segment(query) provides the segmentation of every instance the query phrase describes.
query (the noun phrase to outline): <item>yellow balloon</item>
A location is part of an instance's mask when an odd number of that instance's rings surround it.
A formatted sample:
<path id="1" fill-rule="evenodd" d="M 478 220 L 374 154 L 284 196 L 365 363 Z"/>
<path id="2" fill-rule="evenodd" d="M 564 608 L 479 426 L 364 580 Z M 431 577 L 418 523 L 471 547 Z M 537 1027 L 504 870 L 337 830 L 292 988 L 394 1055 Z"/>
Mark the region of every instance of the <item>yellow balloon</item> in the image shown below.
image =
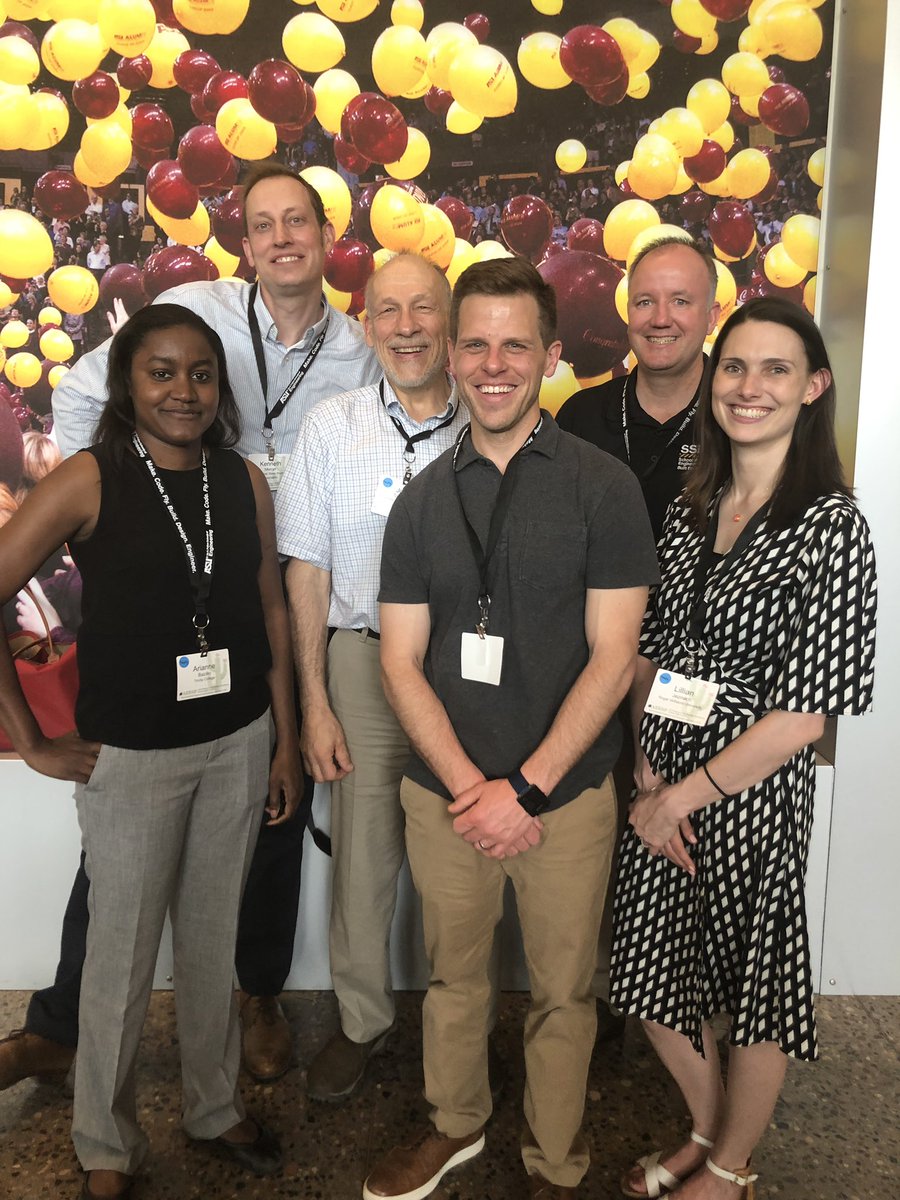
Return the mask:
<path id="1" fill-rule="evenodd" d="M 346 313 L 349 309 L 352 302 L 352 294 L 338 290 L 331 285 L 323 277 L 322 284 L 322 289 L 325 296 L 331 306 L 341 312 Z"/>
<path id="2" fill-rule="evenodd" d="M 474 33 L 458 22 L 442 22 L 432 28 L 426 40 L 428 55 L 427 72 L 434 86 L 446 90 L 452 90 L 449 77 L 450 68 L 457 55 L 465 48 L 472 48 L 479 44 Z"/>
<path id="3" fill-rule="evenodd" d="M 614 297 L 615 307 L 622 321 L 627 324 L 629 319 L 628 310 L 628 284 L 629 278 L 628 274 L 624 274 L 621 278 L 616 286 Z"/>
<path id="4" fill-rule="evenodd" d="M 660 48 L 658 41 L 629 18 L 620 17 L 608 20 L 602 25 L 603 29 L 617 41 L 630 72 L 636 73 L 648 70 L 659 56 Z"/>
<path id="5" fill-rule="evenodd" d="M 660 135 L 647 133 L 636 144 L 628 170 L 628 182 L 637 195 L 646 200 L 660 199 L 669 194 L 676 182 L 680 163 L 678 155 L 670 142 Z"/>
<path id="6" fill-rule="evenodd" d="M 161 212 L 147 196 L 145 203 L 149 214 L 171 240 L 179 244 L 194 247 L 203 245 L 210 236 L 210 218 L 208 212 L 200 201 L 189 218 L 182 219 L 172 218 Z"/>
<path id="7" fill-rule="evenodd" d="M 545 32 L 535 32 L 522 39 L 517 54 L 517 61 L 520 73 L 533 86 L 548 90 L 555 90 L 568 86 L 572 81 L 559 63 L 560 36 Z"/>
<path id="8" fill-rule="evenodd" d="M 634 260 L 640 252 L 650 245 L 663 239 L 669 240 L 674 239 L 690 242 L 693 240 L 690 234 L 681 227 L 663 223 L 651 225 L 637 233 L 633 239 L 626 256 L 626 267 L 629 271 Z"/>
<path id="9" fill-rule="evenodd" d="M 452 260 L 446 271 L 446 276 L 452 287 L 457 281 L 461 273 L 475 261 L 474 247 L 469 242 L 456 237 Z"/>
<path id="10" fill-rule="evenodd" d="M 249 0 L 173 0 L 173 11 L 178 21 L 184 28 L 199 34 L 227 35 L 237 30 L 246 18 L 249 7 Z"/>
<path id="11" fill-rule="evenodd" d="M 40 14 L 47 0 L 3 0 L 4 15 L 18 21 L 27 21 L 33 19 L 41 19 Z"/>
<path id="12" fill-rule="evenodd" d="M 309 166 L 299 173 L 320 195 L 328 221 L 333 225 L 336 238 L 341 238 L 349 225 L 352 206 L 352 198 L 348 187 L 344 180 L 337 172 L 322 166 Z"/>
<path id="13" fill-rule="evenodd" d="M 756 26 L 751 24 L 742 31 L 738 39 L 738 50 L 752 54 L 762 59 L 766 57 L 771 51 L 760 29 Z"/>
<path id="14" fill-rule="evenodd" d="M 94 188 L 100 188 L 112 182 L 115 176 L 98 173 L 89 168 L 84 159 L 83 153 L 80 149 L 75 155 L 73 163 L 73 172 L 78 180 L 87 187 Z"/>
<path id="15" fill-rule="evenodd" d="M 467 110 L 455 100 L 449 108 L 445 117 L 445 125 L 449 132 L 460 135 L 472 133 L 480 127 L 484 118 Z"/>
<path id="16" fill-rule="evenodd" d="M 703 7 L 699 0 L 672 0 L 670 11 L 673 23 L 680 31 L 689 36 L 700 38 L 716 29 L 716 18 Z"/>
<path id="17" fill-rule="evenodd" d="M 28 341 L 29 331 L 25 323 L 20 320 L 10 320 L 0 330 L 0 342 L 6 349 L 15 349 L 22 346 Z"/>
<path id="18" fill-rule="evenodd" d="M 27 117 L 31 96 L 27 85 L 10 85 L 2 84 L 0 88 L 0 150 L 12 150 L 21 148 L 22 134 L 28 123 Z"/>
<path id="19" fill-rule="evenodd" d="M 427 54 L 425 39 L 417 29 L 402 24 L 389 27 L 380 34 L 373 45 L 371 59 L 373 76 L 379 89 L 387 96 L 402 95 L 419 84 L 426 74 Z"/>
<path id="20" fill-rule="evenodd" d="M 156 14 L 150 0 L 101 0 L 97 15 L 97 22 L 101 34 L 112 50 L 123 57 L 134 57 L 143 53 L 152 41 L 156 30 Z"/>
<path id="21" fill-rule="evenodd" d="M 71 17 L 76 17 L 91 23 L 96 23 L 99 0 L 45 0 L 44 12 L 51 21 L 58 21 Z"/>
<path id="22" fill-rule="evenodd" d="M 282 43 L 285 54 L 289 61 L 300 70 L 319 74 L 337 65 L 346 54 L 344 38 L 334 22 L 319 13 L 302 13 L 295 16 L 285 25 L 282 36 Z"/>
<path id="23" fill-rule="evenodd" d="M 586 163 L 587 157 L 587 151 L 583 143 L 576 139 L 567 139 L 559 144 L 556 150 L 555 160 L 559 169 L 565 173 L 571 173 L 580 171 Z"/>
<path id="24" fill-rule="evenodd" d="M 377 7 L 379 0 L 316 0 L 317 6 L 325 16 L 337 22 L 350 23 L 361 20 L 369 16 Z"/>
<path id="25" fill-rule="evenodd" d="M 704 133 L 708 136 L 728 119 L 731 109 L 730 93 L 720 81 L 711 78 L 698 81 L 689 90 L 686 100 L 686 107 L 699 118 Z"/>
<path id="26" fill-rule="evenodd" d="M 0 279 L 0 310 L 5 309 L 11 305 L 17 297 L 5 282 Z"/>
<path id="27" fill-rule="evenodd" d="M 57 364 L 48 371 L 48 381 L 52 389 L 55 388 L 70 368 L 62 364 Z"/>
<path id="28" fill-rule="evenodd" d="M 650 88 L 650 82 L 649 75 L 645 72 L 639 72 L 629 76 L 629 82 L 627 90 L 628 96 L 633 99 L 643 99 L 648 95 Z"/>
<path id="29" fill-rule="evenodd" d="M 430 144 L 425 134 L 415 127 L 410 127 L 408 131 L 408 142 L 407 147 L 400 159 L 395 162 L 384 164 L 386 172 L 394 178 L 401 180 L 413 179 L 422 173 L 428 165 L 431 154 Z"/>
<path id="30" fill-rule="evenodd" d="M 49 306 L 45 306 L 38 312 L 38 324 L 41 326 L 51 325 L 56 326 L 60 326 L 62 322 L 62 314 L 55 307 Z"/>
<path id="31" fill-rule="evenodd" d="M 763 269 L 768 279 L 777 286 L 787 288 L 792 287 L 804 280 L 807 274 L 807 269 L 792 259 L 783 243 L 777 243 L 768 250 L 763 263 Z"/>
<path id="32" fill-rule="evenodd" d="M 611 211 L 605 223 L 603 236 L 605 252 L 612 260 L 625 261 L 632 242 L 639 233 L 651 226 L 658 226 L 661 222 L 660 217 L 652 205 L 641 199 L 628 199 L 617 204 Z"/>
<path id="33" fill-rule="evenodd" d="M 739 151 L 729 162 L 725 171 L 727 183 L 733 196 L 741 200 L 748 199 L 761 191 L 769 181 L 771 170 L 768 158 L 760 150 L 751 148 Z"/>
<path id="34" fill-rule="evenodd" d="M 393 0 L 391 11 L 391 21 L 394 26 L 407 26 L 420 31 L 424 21 L 424 9 L 419 0 Z"/>
<path id="35" fill-rule="evenodd" d="M 396 256 L 395 252 L 382 247 L 373 252 L 373 258 L 375 271 L 379 269 L 387 262 Z"/>
<path id="36" fill-rule="evenodd" d="M 705 193 L 713 196 L 722 197 L 728 197 L 732 195 L 730 183 L 728 181 L 727 167 L 713 180 L 703 183 L 698 183 L 697 186 Z"/>
<path id="37" fill-rule="evenodd" d="M 45 358 L 55 363 L 63 363 L 74 355 L 74 346 L 70 337 L 61 329 L 55 328 L 47 331 L 40 337 L 39 344 L 41 352 Z"/>
<path id="38" fill-rule="evenodd" d="M 246 97 L 237 97 L 225 102 L 216 114 L 215 127 L 221 143 L 233 154 L 243 159 L 256 160 L 267 158 L 274 153 L 277 143 L 277 132 L 273 123 L 260 116 Z"/>
<path id="39" fill-rule="evenodd" d="M 191 46 L 182 31 L 159 25 L 151 42 L 144 52 L 151 61 L 152 71 L 149 86 L 162 89 L 167 89 L 176 86 L 173 68 L 175 59 Z"/>
<path id="40" fill-rule="evenodd" d="M 655 131 L 668 140 L 674 147 L 680 157 L 692 157 L 698 153 L 704 140 L 705 132 L 700 118 L 686 107 L 675 107 L 667 110 L 658 120 L 658 127 Z"/>
<path id="41" fill-rule="evenodd" d="M 758 117 L 759 99 L 760 95 L 750 96 L 742 96 L 738 97 L 740 106 L 744 112 L 751 116 Z"/>
<path id="42" fill-rule="evenodd" d="M 515 257 L 506 246 L 495 240 L 491 239 L 486 239 L 479 243 L 474 248 L 474 262 L 480 262 L 503 258 L 510 258 Z"/>
<path id="43" fill-rule="evenodd" d="M 42 372 L 40 360 L 34 355 L 27 352 L 21 352 L 11 356 L 6 362 L 4 369 L 6 376 L 15 387 L 26 389 L 34 385 L 40 380 Z"/>
<path id="44" fill-rule="evenodd" d="M 502 117 L 515 111 L 517 99 L 517 85 L 515 73 L 507 59 L 498 51 L 487 45 L 478 44 L 463 49 L 454 59 L 449 72 L 450 90 L 457 101 L 469 111 L 485 117 Z"/>
<path id="45" fill-rule="evenodd" d="M 5 36 L 0 39 L 0 81 L 11 84 L 30 84 L 36 79 L 40 71 L 40 60 L 35 50 L 26 39 L 16 36 Z"/>
<path id="46" fill-rule="evenodd" d="M 402 94 L 404 99 L 422 99 L 432 87 L 431 82 L 426 71 L 415 85 Z"/>
<path id="47" fill-rule="evenodd" d="M 360 88 L 354 77 L 348 72 L 340 68 L 332 68 L 322 73 L 312 87 L 316 96 L 316 106 L 315 115 L 321 126 L 330 133 L 335 134 L 340 132 L 341 117 L 349 101 L 360 93 Z"/>
<path id="48" fill-rule="evenodd" d="M 213 235 L 207 240 L 203 252 L 217 268 L 220 278 L 229 278 L 234 277 L 241 258 L 225 250 Z"/>
<path id="49" fill-rule="evenodd" d="M 821 147 L 812 154 L 809 159 L 807 165 L 807 172 L 813 183 L 820 187 L 824 186 L 826 163 L 826 147 Z"/>
<path id="50" fill-rule="evenodd" d="M 69 126 L 69 108 L 60 97 L 48 92 L 36 92 L 29 98 L 25 118 L 25 124 L 21 131 L 21 148 L 31 151 L 43 151 L 57 145 L 65 135 Z"/>
<path id="51" fill-rule="evenodd" d="M 758 95 L 768 87 L 771 81 L 765 63 L 756 55 L 739 51 L 728 57 L 723 64 L 721 74 L 724 85 L 733 95 Z"/>
<path id="52" fill-rule="evenodd" d="M 614 172 L 615 183 L 619 186 L 627 179 L 628 170 L 631 160 L 624 160 L 617 165 Z"/>
<path id="53" fill-rule="evenodd" d="M 732 263 L 740 261 L 747 258 L 756 251 L 758 242 L 756 233 L 754 233 L 749 247 L 741 258 L 734 257 L 727 254 L 718 247 L 713 244 L 713 250 L 715 257 L 723 263 Z"/>
<path id="54" fill-rule="evenodd" d="M 815 315 L 815 311 L 817 291 L 817 275 L 812 275 L 804 286 L 803 295 L 803 303 L 807 310 L 813 315 Z"/>
<path id="55" fill-rule="evenodd" d="M 820 212 L 822 211 L 824 198 L 824 189 L 820 189 L 817 194 L 816 201 L 817 206 Z"/>
<path id="56" fill-rule="evenodd" d="M 73 265 L 68 265 L 59 268 L 51 273 L 47 280 L 48 293 L 55 306 L 64 312 L 74 314 L 83 314 L 93 308 L 97 301 L 99 293 L 98 283 L 93 274 L 85 268 Z"/>
<path id="57" fill-rule="evenodd" d="M 818 267 L 820 229 L 820 218 L 803 214 L 796 214 L 788 218 L 783 227 L 781 237 L 785 249 L 792 260 L 809 271 L 816 271 Z"/>
<path id="58" fill-rule="evenodd" d="M 759 28 L 769 47 L 771 52 L 791 61 L 805 62 L 814 59 L 822 47 L 823 33 L 820 18 L 805 3 L 790 2 L 776 4 L 759 20 Z"/>
<path id="59" fill-rule="evenodd" d="M 448 268 L 454 256 L 456 248 L 456 238 L 452 223 L 443 211 L 430 204 L 421 205 L 424 224 L 423 234 L 415 249 L 417 253 L 444 270 Z"/>
<path id="60" fill-rule="evenodd" d="M 563 4 L 563 0 L 531 0 L 532 7 L 539 13 L 543 15 L 552 16 L 558 15 L 562 10 Z"/>
<path id="61" fill-rule="evenodd" d="M 734 145 L 735 137 L 733 128 L 727 119 L 716 129 L 709 133 L 709 139 L 718 143 L 727 154 Z"/>
<path id="62" fill-rule="evenodd" d="M 58 78 L 69 81 L 75 81 L 83 78 L 97 70 L 107 51 L 105 43 L 96 25 L 74 18 L 67 18 L 51 26 L 44 36 L 41 47 L 41 58 L 47 70 Z"/>
<path id="63" fill-rule="evenodd" d="M 386 184 L 375 193 L 370 210 L 370 217 L 372 232 L 379 243 L 387 249 L 396 251 L 415 248 L 421 240 L 424 230 L 424 219 L 421 206 L 409 193 L 394 185 Z"/>
<path id="64" fill-rule="evenodd" d="M 714 30 L 704 35 L 701 39 L 701 45 L 693 52 L 697 55 L 704 56 L 709 54 L 717 48 L 719 40 L 718 32 Z"/>
<path id="65" fill-rule="evenodd" d="M 0 343 L 0 369 L 5 365 L 7 358 L 6 351 Z"/>
<path id="66" fill-rule="evenodd" d="M 729 268 L 721 261 L 715 260 L 715 264 L 717 275 L 717 283 L 715 299 L 720 305 L 720 312 L 718 323 L 721 324 L 729 317 L 735 306 L 737 294 L 737 286 L 733 275 Z"/>
<path id="67" fill-rule="evenodd" d="M 582 388 L 575 375 L 570 364 L 560 358 L 551 376 L 542 377 L 539 394 L 539 406 L 555 417 L 564 402 Z"/>
<path id="68" fill-rule="evenodd" d="M 109 182 L 129 167 L 132 156 L 132 140 L 122 129 L 118 122 L 101 121 L 87 127 L 82 135 L 80 150 L 87 168 Z"/>
<path id="69" fill-rule="evenodd" d="M 44 225 L 34 217 L 18 209 L 2 209 L 0 213 L 0 273 L 15 279 L 28 279 L 46 272 L 52 265 L 54 258 L 53 244 Z"/>
<path id="70" fill-rule="evenodd" d="M 657 39 L 647 30 L 639 29 L 639 34 L 637 51 L 629 64 L 629 69 L 638 72 L 646 72 L 654 65 L 659 56 L 661 47 Z"/>
<path id="71" fill-rule="evenodd" d="M 682 163 L 680 163 L 678 169 L 676 180 L 670 191 L 670 195 L 682 195 L 694 186 L 694 182 L 687 174 Z"/>
<path id="72" fill-rule="evenodd" d="M 106 122 L 112 124 L 116 124 L 131 138 L 132 134 L 133 122 L 131 113 L 124 103 L 120 103 L 113 113 L 105 118 L 100 119 L 92 118 L 86 118 L 86 124 L 91 125 Z"/>

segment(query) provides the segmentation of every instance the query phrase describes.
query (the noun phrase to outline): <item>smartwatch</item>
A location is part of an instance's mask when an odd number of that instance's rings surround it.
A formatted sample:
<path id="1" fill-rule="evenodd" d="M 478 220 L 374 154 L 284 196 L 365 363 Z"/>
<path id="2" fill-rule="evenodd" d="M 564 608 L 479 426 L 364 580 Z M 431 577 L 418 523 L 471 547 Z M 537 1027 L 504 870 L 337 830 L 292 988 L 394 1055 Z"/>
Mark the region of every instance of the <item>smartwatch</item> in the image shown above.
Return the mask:
<path id="1" fill-rule="evenodd" d="M 508 775 L 507 779 L 516 793 L 518 802 L 530 816 L 535 817 L 547 810 L 550 802 L 547 796 L 535 785 L 528 782 L 518 769 Z"/>

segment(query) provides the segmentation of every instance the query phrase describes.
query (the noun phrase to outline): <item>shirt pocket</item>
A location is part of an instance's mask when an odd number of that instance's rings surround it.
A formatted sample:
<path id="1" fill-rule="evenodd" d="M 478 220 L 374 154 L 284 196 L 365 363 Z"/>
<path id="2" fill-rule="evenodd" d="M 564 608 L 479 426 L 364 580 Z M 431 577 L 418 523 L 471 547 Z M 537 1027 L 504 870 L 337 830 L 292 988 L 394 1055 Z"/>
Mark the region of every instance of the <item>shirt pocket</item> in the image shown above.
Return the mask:
<path id="1" fill-rule="evenodd" d="M 583 525 L 559 524 L 538 520 L 527 520 L 519 558 L 518 581 L 531 587 L 542 590 L 558 590 L 574 582 L 583 583 L 585 571 L 587 531 Z"/>

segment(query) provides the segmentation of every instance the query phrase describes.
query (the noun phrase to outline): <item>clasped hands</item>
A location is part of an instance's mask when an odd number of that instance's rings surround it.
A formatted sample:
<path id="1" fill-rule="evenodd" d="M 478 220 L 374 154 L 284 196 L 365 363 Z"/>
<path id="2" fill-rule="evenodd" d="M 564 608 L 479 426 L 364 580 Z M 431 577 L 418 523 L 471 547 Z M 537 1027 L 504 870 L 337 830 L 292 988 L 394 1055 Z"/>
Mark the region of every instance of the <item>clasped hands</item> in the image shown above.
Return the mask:
<path id="1" fill-rule="evenodd" d="M 501 860 L 526 851 L 540 841 L 543 824 L 539 818 L 530 816 L 519 803 L 515 790 L 506 779 L 480 780 L 458 795 L 449 806 L 449 812 L 454 816 L 453 827 L 455 832 L 485 857 Z"/>
<path id="2" fill-rule="evenodd" d="M 696 872 L 696 867 L 686 848 L 686 844 L 694 845 L 697 841 L 689 816 L 679 817 L 676 812 L 677 796 L 676 785 L 670 785 L 660 776 L 655 775 L 645 763 L 643 769 L 636 769 L 635 776 L 637 794 L 630 806 L 628 820 L 647 852 L 654 857 L 661 854 L 693 876 Z"/>

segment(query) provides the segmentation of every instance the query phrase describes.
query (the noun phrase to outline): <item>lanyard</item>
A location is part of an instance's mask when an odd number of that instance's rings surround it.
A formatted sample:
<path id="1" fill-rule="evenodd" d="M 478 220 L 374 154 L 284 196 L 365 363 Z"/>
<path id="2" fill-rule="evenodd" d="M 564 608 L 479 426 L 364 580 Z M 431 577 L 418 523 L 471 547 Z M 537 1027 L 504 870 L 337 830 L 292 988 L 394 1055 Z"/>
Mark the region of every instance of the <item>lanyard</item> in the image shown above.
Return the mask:
<path id="1" fill-rule="evenodd" d="M 275 442 L 272 423 L 282 412 L 312 365 L 321 349 L 328 331 L 330 317 L 326 319 L 325 324 L 306 357 L 271 409 L 268 406 L 267 390 L 268 382 L 263 343 L 255 308 L 255 300 L 258 289 L 258 283 L 254 283 L 249 294 L 247 317 L 263 395 L 265 414 L 262 430 L 266 445 L 269 460 L 273 461 L 275 457 Z"/>
<path id="2" fill-rule="evenodd" d="M 456 468 L 457 458 L 466 434 L 470 433 L 471 425 L 466 425 L 461 431 L 454 449 L 451 468 L 459 505 L 480 579 L 478 601 L 480 620 L 476 623 L 475 631 L 483 640 L 488 630 L 491 599 L 487 584 L 489 567 L 510 507 L 517 473 L 523 453 L 531 444 L 542 427 L 543 414 L 532 432 L 507 465 L 500 486 L 491 516 L 486 547 L 482 547 L 480 540 L 464 509 Z"/>
<path id="3" fill-rule="evenodd" d="M 409 483 L 412 477 L 412 468 L 415 461 L 415 445 L 422 441 L 427 441 L 436 432 L 450 425 L 455 418 L 456 414 L 455 408 L 444 420 L 434 427 L 411 435 L 407 433 L 399 419 L 388 411 L 384 391 L 384 380 L 379 381 L 379 392 L 382 405 L 387 415 L 400 435 L 406 441 L 403 456 L 406 467 L 402 482 L 404 487 Z"/>
<path id="4" fill-rule="evenodd" d="M 697 411 L 698 405 L 698 399 L 696 395 L 682 422 L 655 459 L 638 475 L 635 470 L 639 482 L 643 483 L 651 476 L 658 466 L 663 456 L 681 435 L 693 419 Z M 623 388 L 621 414 L 622 429 L 627 465 L 632 469 L 629 431 L 626 402 L 629 384 L 636 372 L 627 376 Z"/>
<path id="5" fill-rule="evenodd" d="M 210 593 L 214 561 L 214 536 L 210 502 L 207 454 L 205 449 L 202 454 L 202 487 L 205 533 L 205 555 L 202 573 L 198 571 L 196 555 L 180 518 L 166 490 L 155 465 L 136 431 L 132 439 L 135 450 L 144 463 L 173 522 L 180 538 L 187 563 L 195 611 L 193 619 L 200 651 L 205 655 L 209 649 L 205 633 L 209 623 L 206 603 Z"/>

